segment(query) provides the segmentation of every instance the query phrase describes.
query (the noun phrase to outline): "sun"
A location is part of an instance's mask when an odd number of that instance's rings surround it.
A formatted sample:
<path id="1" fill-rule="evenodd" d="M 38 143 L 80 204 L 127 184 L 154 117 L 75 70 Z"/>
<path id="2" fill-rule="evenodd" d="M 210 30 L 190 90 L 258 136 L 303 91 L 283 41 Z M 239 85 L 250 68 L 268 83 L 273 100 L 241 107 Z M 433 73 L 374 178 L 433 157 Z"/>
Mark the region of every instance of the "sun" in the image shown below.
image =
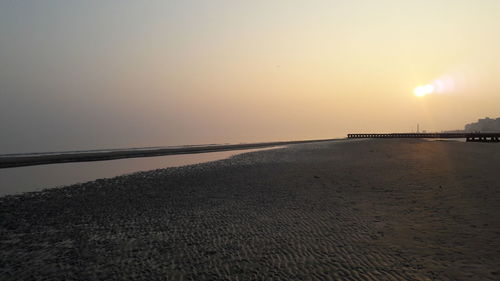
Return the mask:
<path id="1" fill-rule="evenodd" d="M 413 91 L 414 95 L 418 97 L 423 97 L 434 92 L 435 88 L 433 85 L 429 84 L 425 85 L 423 85 L 416 87 Z"/>

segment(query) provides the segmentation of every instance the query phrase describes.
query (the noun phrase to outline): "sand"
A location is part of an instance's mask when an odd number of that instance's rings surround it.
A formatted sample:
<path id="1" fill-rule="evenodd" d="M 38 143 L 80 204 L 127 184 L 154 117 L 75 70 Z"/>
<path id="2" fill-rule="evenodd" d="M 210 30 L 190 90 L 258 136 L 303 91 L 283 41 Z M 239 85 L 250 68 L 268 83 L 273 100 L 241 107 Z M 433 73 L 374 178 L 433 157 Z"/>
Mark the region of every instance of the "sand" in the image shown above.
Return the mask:
<path id="1" fill-rule="evenodd" d="M 414 140 L 368 140 L 294 145 L 286 148 L 244 154 L 225 160 L 191 166 L 151 171 L 40 192 L 0 198 L 0 280 L 500 280 L 500 145 L 483 143 L 437 142 Z"/>

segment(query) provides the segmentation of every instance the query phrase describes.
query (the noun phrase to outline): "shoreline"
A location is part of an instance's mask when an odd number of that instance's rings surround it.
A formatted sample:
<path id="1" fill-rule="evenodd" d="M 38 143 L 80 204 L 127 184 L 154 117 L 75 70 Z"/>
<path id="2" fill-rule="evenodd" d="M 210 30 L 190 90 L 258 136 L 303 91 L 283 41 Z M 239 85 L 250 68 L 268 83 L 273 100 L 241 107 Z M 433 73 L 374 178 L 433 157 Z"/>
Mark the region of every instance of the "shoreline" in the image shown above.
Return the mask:
<path id="1" fill-rule="evenodd" d="M 283 146 L 258 148 L 251 149 L 224 151 L 196 154 L 186 154 L 136 158 L 128 158 L 94 162 L 86 162 L 64 163 L 44 165 L 15 167 L 15 168 L 0 169 L 0 197 L 8 195 L 18 195 L 27 192 L 32 192 L 41 191 L 47 189 L 63 187 L 103 179 L 108 179 L 133 173 L 198 164 L 226 159 L 233 156 L 245 153 L 265 150 L 282 148 Z"/>
<path id="2" fill-rule="evenodd" d="M 345 139 L 340 138 L 336 139 L 305 140 L 297 141 L 262 142 L 256 143 L 229 144 L 215 145 L 196 145 L 168 147 L 158 148 L 158 147 L 134 149 L 128 149 L 106 150 L 98 151 L 92 150 L 83 152 L 79 151 L 75 151 L 54 153 L 36 153 L 25 155 L 8 155 L 0 156 L 0 169 L 7 168 L 63 163 L 102 161 L 129 158 L 151 157 L 160 156 L 186 154 L 192 154 L 249 149 L 281 146 L 295 144 L 336 141 Z"/>
<path id="3" fill-rule="evenodd" d="M 148 171 L 38 192 L 0 198 L 0 275 L 5 280 L 25 280 L 33 276 L 54 280 L 76 279 L 81 280 L 160 280 L 300 280 L 498 280 L 500 259 L 500 205 L 500 189 L 497 164 L 500 160 L 500 146 L 479 143 L 433 142 L 418 140 L 367 140 L 362 142 L 327 142 L 295 145 L 275 150 L 252 152 L 217 161 L 188 166 Z"/>

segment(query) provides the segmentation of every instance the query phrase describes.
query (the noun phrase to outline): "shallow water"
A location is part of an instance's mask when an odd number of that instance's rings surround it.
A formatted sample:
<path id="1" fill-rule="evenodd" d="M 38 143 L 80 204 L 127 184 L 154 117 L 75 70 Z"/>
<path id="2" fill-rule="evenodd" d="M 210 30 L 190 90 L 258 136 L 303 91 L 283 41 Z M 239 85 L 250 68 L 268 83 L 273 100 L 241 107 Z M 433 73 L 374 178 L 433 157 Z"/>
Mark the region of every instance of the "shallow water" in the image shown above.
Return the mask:
<path id="1" fill-rule="evenodd" d="M 460 142 L 466 142 L 466 139 L 464 138 L 426 138 L 426 140 L 431 141 L 443 141 Z"/>
<path id="2" fill-rule="evenodd" d="M 109 178 L 121 175 L 142 171 L 208 162 L 228 158 L 234 155 L 248 152 L 275 148 L 267 148 L 216 152 L 195 154 L 175 155 L 153 157 L 135 158 L 90 162 L 85 162 L 54 164 L 35 166 L 23 167 L 0 169 L 0 196 L 19 193 L 37 191 L 48 188 L 63 186 L 95 180 L 101 178 Z"/>

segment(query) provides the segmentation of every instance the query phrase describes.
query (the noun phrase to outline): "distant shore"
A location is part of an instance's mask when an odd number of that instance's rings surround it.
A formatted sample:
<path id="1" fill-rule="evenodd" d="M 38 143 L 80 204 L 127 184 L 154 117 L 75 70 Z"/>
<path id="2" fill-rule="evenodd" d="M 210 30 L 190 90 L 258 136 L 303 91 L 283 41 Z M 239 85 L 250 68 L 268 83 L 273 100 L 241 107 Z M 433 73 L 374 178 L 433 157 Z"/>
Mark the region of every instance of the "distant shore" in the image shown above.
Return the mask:
<path id="1" fill-rule="evenodd" d="M 163 147 L 157 147 L 134 149 L 122 149 L 98 150 L 52 153 L 36 153 L 23 155 L 19 154 L 4 155 L 0 155 L 0 168 L 6 168 L 50 164 L 76 162 L 85 162 L 111 160 L 127 158 L 148 157 L 171 155 L 186 154 L 204 153 L 259 148 L 274 147 L 286 145 L 341 140 L 340 139 L 326 139 L 310 140 L 288 141 L 248 143 L 234 144 L 186 145 L 188 146 Z"/>
<path id="2" fill-rule="evenodd" d="M 39 192 L 0 198 L 0 280 L 29 280 L 33 277 L 50 280 L 381 280 L 498 280 L 500 276 L 500 184 L 498 180 L 500 145 L 483 143 L 439 142 L 388 139 L 300 144 L 278 149 L 248 153 L 215 162 L 144 172 Z"/>

